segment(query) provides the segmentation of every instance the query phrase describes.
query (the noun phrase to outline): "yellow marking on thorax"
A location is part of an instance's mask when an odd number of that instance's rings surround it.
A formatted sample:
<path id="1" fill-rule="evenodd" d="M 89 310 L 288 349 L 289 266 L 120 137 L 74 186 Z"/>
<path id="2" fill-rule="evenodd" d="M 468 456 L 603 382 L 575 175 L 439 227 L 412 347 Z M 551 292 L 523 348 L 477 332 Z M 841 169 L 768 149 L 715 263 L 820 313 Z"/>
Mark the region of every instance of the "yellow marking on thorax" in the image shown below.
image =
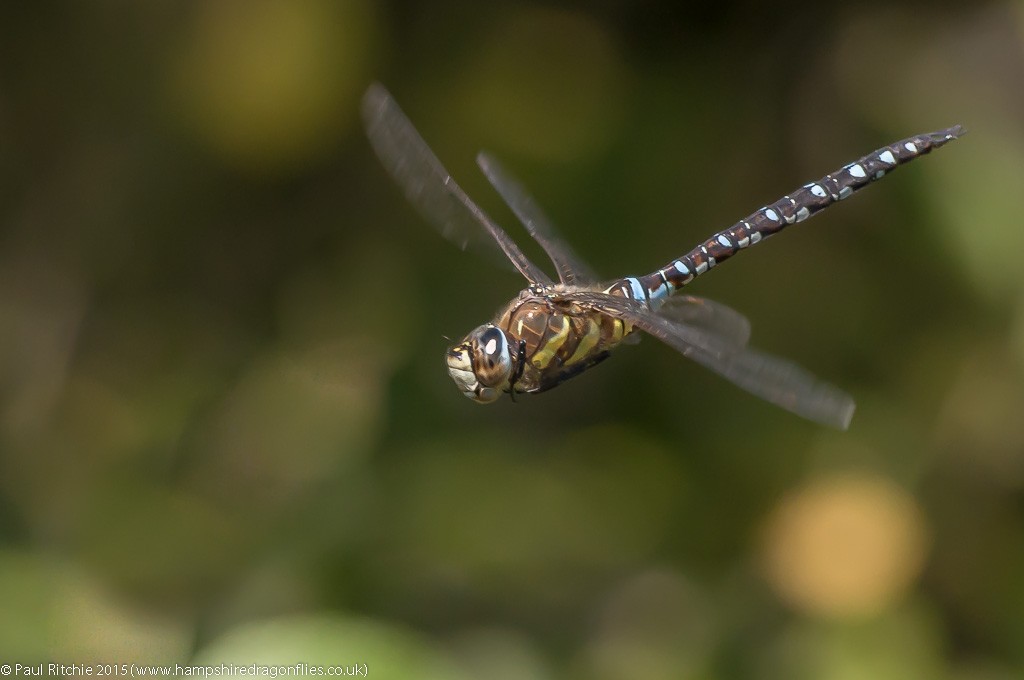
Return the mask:
<path id="1" fill-rule="evenodd" d="M 552 359 L 557 352 L 567 340 L 570 326 L 569 319 L 565 316 L 561 316 L 561 328 L 552 336 L 543 342 L 531 359 L 531 364 L 538 369 L 544 369 Z"/>
<path id="2" fill-rule="evenodd" d="M 577 347 L 574 353 L 565 361 L 565 365 L 570 365 L 585 358 L 597 344 L 600 338 L 600 325 L 589 318 L 585 320 L 586 330 Z"/>
<path id="3" fill-rule="evenodd" d="M 612 328 L 612 335 L 609 343 L 613 346 L 618 344 L 623 339 L 625 331 L 623 321 L 619 319 L 613 319 Z"/>

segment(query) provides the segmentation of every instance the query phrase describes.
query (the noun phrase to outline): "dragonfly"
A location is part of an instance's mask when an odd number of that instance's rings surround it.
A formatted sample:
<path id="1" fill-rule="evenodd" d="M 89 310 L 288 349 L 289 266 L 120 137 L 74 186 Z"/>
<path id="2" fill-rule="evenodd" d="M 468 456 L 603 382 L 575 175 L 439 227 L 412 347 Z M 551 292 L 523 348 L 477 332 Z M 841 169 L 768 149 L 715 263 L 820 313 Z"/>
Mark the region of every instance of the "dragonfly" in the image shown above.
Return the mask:
<path id="1" fill-rule="evenodd" d="M 739 252 L 849 196 L 898 167 L 964 134 L 960 125 L 894 142 L 803 186 L 716 233 L 685 254 L 644 276 L 628 276 L 604 284 L 567 244 L 523 185 L 490 154 L 480 151 L 476 160 L 483 174 L 550 259 L 558 278 L 557 282 L 525 256 L 513 239 L 462 190 L 385 88 L 377 82 L 367 89 L 360 105 L 367 135 L 380 161 L 421 215 L 461 248 L 473 245 L 498 249 L 529 283 L 488 322 L 478 326 L 446 352 L 447 371 L 462 393 L 478 403 L 493 403 L 504 394 L 543 393 L 605 361 L 619 345 L 636 343 L 643 331 L 750 393 L 810 421 L 846 430 L 856 408 L 852 397 L 794 363 L 749 347 L 750 323 L 741 313 L 711 299 L 678 293 L 687 284 Z"/>

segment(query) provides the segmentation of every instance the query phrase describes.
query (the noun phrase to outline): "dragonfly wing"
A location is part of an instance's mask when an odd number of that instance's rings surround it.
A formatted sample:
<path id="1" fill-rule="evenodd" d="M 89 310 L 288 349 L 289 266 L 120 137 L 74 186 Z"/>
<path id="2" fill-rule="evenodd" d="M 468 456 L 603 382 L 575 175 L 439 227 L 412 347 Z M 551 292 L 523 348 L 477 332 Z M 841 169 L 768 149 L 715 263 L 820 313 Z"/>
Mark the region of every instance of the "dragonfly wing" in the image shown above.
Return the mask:
<path id="1" fill-rule="evenodd" d="M 669 320 L 684 323 L 714 332 L 737 349 L 745 347 L 749 341 L 751 330 L 750 323 L 744 315 L 728 306 L 703 297 L 678 294 L 666 299 L 664 303 L 655 313 Z"/>
<path id="2" fill-rule="evenodd" d="M 567 285 L 578 285 L 596 282 L 597 278 L 590 267 L 577 256 L 566 242 L 560 238 L 551 222 L 536 202 L 517 179 L 513 176 L 492 156 L 486 152 L 481 151 L 477 156 L 477 163 L 489 181 L 531 235 L 542 247 L 555 265 L 561 282 Z"/>
<path id="3" fill-rule="evenodd" d="M 651 311 L 644 305 L 632 299 L 595 291 L 574 291 L 562 293 L 558 296 L 560 300 L 578 304 L 610 316 L 622 319 L 673 346 L 685 354 L 699 349 L 712 356 L 724 356 L 737 350 L 730 341 L 712 331 L 687 324 L 670 320 Z"/>
<path id="4" fill-rule="evenodd" d="M 700 349 L 687 353 L 688 357 L 724 377 L 739 387 L 771 403 L 809 420 L 842 430 L 847 430 L 855 409 L 855 403 L 852 397 L 838 388 L 819 379 L 793 362 L 748 348 L 733 355 L 719 356 Z"/>
<path id="5" fill-rule="evenodd" d="M 581 292 L 564 294 L 564 298 L 592 306 L 596 310 L 622 319 L 664 342 L 708 369 L 724 377 L 737 386 L 771 403 L 812 421 L 845 430 L 848 426 L 856 406 L 853 399 L 840 389 L 818 379 L 795 363 L 746 347 L 736 347 L 736 337 L 729 338 L 656 313 L 633 300 L 601 293 Z"/>
<path id="6" fill-rule="evenodd" d="M 471 243 L 481 241 L 484 234 L 488 234 L 517 269 L 532 283 L 550 284 L 552 280 L 531 262 L 502 228 L 493 221 L 465 193 L 440 162 L 385 88 L 378 83 L 373 83 L 363 97 L 361 109 L 368 138 L 385 168 L 402 188 L 407 198 L 427 220 L 436 226 L 444 236 L 464 249 Z"/>

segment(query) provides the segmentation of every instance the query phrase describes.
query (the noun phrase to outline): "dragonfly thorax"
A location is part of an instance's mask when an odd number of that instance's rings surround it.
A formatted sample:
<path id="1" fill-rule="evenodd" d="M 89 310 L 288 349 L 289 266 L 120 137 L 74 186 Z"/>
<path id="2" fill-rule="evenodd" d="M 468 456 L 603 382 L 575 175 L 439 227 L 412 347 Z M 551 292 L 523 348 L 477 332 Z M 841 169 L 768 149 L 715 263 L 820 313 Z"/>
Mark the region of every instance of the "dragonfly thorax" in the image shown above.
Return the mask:
<path id="1" fill-rule="evenodd" d="M 505 332 L 489 323 L 475 329 L 458 344 L 448 350 L 446 357 L 449 374 L 463 393 L 468 397 L 480 403 L 489 403 L 498 399 L 502 392 L 509 389 L 513 366 L 513 361 L 509 343 Z"/>

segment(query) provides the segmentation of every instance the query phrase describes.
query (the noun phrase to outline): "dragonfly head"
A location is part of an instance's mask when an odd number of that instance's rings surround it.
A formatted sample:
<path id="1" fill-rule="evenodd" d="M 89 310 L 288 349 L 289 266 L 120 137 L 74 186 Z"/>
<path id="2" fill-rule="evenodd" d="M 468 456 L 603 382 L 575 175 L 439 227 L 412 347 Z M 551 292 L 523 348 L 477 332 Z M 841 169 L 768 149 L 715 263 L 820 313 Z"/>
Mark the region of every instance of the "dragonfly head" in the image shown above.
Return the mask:
<path id="1" fill-rule="evenodd" d="M 507 337 L 503 331 L 492 324 L 485 324 L 472 331 L 464 340 L 448 350 L 446 357 L 449 374 L 464 395 L 480 403 L 489 403 L 495 401 L 509 386 L 512 369 L 512 357 Z"/>

